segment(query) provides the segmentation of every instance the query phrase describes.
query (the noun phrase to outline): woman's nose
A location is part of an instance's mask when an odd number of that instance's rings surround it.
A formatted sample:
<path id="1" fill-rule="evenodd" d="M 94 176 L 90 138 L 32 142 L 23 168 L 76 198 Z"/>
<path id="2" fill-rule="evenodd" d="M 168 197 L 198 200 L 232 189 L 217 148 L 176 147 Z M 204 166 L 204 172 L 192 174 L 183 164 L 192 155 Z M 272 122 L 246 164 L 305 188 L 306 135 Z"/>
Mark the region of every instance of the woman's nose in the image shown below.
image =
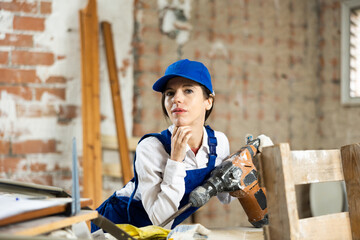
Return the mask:
<path id="1" fill-rule="evenodd" d="M 183 95 L 181 91 L 176 91 L 174 95 L 173 100 L 175 102 L 182 102 L 183 100 Z"/>

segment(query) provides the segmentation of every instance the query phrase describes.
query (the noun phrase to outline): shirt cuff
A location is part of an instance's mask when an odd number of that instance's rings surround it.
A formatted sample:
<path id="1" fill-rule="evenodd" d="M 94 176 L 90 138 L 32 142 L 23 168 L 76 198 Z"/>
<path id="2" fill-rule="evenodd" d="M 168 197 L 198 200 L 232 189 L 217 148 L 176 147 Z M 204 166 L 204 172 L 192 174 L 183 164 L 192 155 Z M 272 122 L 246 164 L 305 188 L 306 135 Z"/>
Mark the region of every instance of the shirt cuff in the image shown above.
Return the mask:
<path id="1" fill-rule="evenodd" d="M 185 164 L 183 162 L 179 162 L 169 159 L 168 158 L 164 173 L 163 181 L 168 184 L 179 183 L 180 178 L 183 181 L 186 176 Z"/>

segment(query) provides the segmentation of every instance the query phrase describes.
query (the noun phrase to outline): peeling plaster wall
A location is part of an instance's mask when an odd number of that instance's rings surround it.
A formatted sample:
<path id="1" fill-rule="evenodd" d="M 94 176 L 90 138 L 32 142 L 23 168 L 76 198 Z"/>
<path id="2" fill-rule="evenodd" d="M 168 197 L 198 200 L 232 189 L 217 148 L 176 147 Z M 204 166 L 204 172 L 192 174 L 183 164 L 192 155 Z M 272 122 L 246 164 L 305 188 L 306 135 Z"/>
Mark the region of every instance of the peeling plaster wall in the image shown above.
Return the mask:
<path id="1" fill-rule="evenodd" d="M 123 109 L 123 114 L 125 121 L 127 136 L 131 137 L 132 124 L 133 120 L 132 116 L 133 96 L 133 57 L 132 40 L 134 23 L 133 22 L 133 0 L 123 0 L 119 1 L 103 0 L 98 3 L 99 22 L 106 21 L 112 24 L 113 40 L 118 73 L 118 77 L 120 85 Z M 116 136 L 116 130 L 114 122 L 113 105 L 112 106 L 111 92 L 106 61 L 105 48 L 102 36 L 100 37 L 100 60 L 101 64 L 100 69 L 101 91 L 101 114 L 107 117 L 102 121 L 101 130 L 104 135 Z"/>
<path id="2" fill-rule="evenodd" d="M 243 143 L 245 134 L 267 134 L 276 142 L 290 142 L 292 149 L 305 149 L 338 148 L 343 145 L 360 141 L 360 129 L 358 125 L 360 114 L 359 107 L 345 107 L 340 104 L 340 0 L 334 0 L 239 0 L 235 1 L 217 0 L 122 0 L 118 1 L 102 0 L 98 2 L 99 21 L 108 19 L 112 24 L 118 70 L 128 136 L 141 136 L 146 133 L 160 131 L 170 124 L 163 119 L 160 102 L 160 94 L 153 92 L 152 85 L 164 72 L 169 64 L 181 58 L 188 58 L 204 62 L 210 70 L 216 94 L 215 108 L 208 122 L 216 129 L 225 132 L 229 138 L 232 152 L 237 150 Z M 0 177 L 58 186 L 70 190 L 71 138 L 76 135 L 80 162 L 82 150 L 80 39 L 79 40 L 78 10 L 86 6 L 86 0 L 48 0 L 10 1 L 0 0 Z M 242 226 L 248 224 L 244 212 L 236 201 L 229 205 L 221 205 L 215 198 L 193 217 L 207 227 Z M 115 135 L 114 119 L 102 37 L 100 37 L 101 125 L 102 134 Z M 123 186 L 120 178 L 104 177 L 104 197 Z M 118 162 L 117 151 L 103 151 L 104 162 Z"/>
<path id="3" fill-rule="evenodd" d="M 78 12 L 88 4 L 86 0 L 35 0 L 31 1 L 0 1 L 0 155 L 0 177 L 61 187 L 70 190 L 71 184 L 71 141 L 74 136 L 77 140 L 77 151 L 81 163 L 82 147 L 81 92 L 81 53 Z M 121 89 L 127 133 L 131 136 L 132 123 L 133 71 L 132 48 L 131 44 L 133 28 L 133 1 L 126 0 L 116 1 L 102 1 L 97 2 L 99 23 L 106 20 L 112 24 L 113 38 L 119 78 Z M 99 37 L 100 65 L 101 111 L 102 117 L 101 128 L 102 134 L 111 135 L 116 135 L 109 82 L 101 30 Z"/>

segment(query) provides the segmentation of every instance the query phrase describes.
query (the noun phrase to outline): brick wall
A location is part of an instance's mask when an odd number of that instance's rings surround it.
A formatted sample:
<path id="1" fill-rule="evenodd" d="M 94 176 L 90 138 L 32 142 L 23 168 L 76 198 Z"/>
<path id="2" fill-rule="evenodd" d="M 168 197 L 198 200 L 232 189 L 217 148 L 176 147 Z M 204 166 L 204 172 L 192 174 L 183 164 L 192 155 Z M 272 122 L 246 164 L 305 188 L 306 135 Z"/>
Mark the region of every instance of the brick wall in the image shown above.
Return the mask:
<path id="1" fill-rule="evenodd" d="M 341 59 L 340 36 L 341 30 L 340 26 L 341 18 L 340 12 L 341 6 L 341 1 L 321 1 L 315 6 L 318 13 L 318 52 L 317 56 L 318 62 L 316 72 L 315 84 L 316 92 L 316 116 L 317 118 L 316 147 L 325 149 L 332 148 L 337 148 L 344 145 L 360 142 L 360 128 L 357 126 L 360 118 L 360 106 L 348 107 L 344 107 L 340 102 L 341 97 L 340 93 L 341 76 L 340 71 Z"/>
<path id="2" fill-rule="evenodd" d="M 141 136 L 146 133 L 160 131 L 168 126 L 162 115 L 159 94 L 152 91 L 151 86 L 171 62 L 181 58 L 188 58 L 204 62 L 208 66 L 212 76 L 216 95 L 215 107 L 208 123 L 216 129 L 226 133 L 231 143 L 231 152 L 236 151 L 243 143 L 245 134 L 267 134 L 276 142 L 290 142 L 293 149 L 308 149 L 337 148 L 343 145 L 360 141 L 360 129 L 356 126 L 360 113 L 360 107 L 344 107 L 340 103 L 340 0 L 280 0 L 276 1 L 250 0 L 225 1 L 221 0 L 174 1 L 152 0 L 119 1 L 103 0 L 98 2 L 100 20 L 110 20 L 114 25 L 113 30 L 119 77 L 121 83 L 128 135 Z M 82 153 L 80 55 L 80 44 L 78 28 L 78 10 L 86 5 L 86 1 L 38 0 L 26 1 L 10 0 L 0 0 L 0 177 L 52 185 L 70 189 L 71 138 L 77 136 L 80 162 Z M 209 227 L 231 226 L 247 224 L 246 216 L 235 200 L 230 206 L 223 206 L 212 200 L 194 218 Z M 115 132 L 110 95 L 103 50 L 101 50 L 101 96 L 102 132 L 109 135 Z M 109 193 L 123 186 L 120 179 L 105 178 L 103 191 Z M 118 162 L 117 153 L 105 152 L 106 162 Z M 103 45 L 100 37 L 100 50 Z"/>
<path id="3" fill-rule="evenodd" d="M 307 149 L 338 148 L 343 145 L 360 141 L 360 129 L 356 126 L 360 111 L 359 107 L 348 108 L 340 105 L 340 2 L 336 0 L 299 1 L 293 0 L 267 1 L 213 1 L 209 0 L 193 1 L 139 1 L 135 4 L 136 18 L 134 41 L 135 112 L 133 134 L 140 136 L 145 133 L 159 131 L 168 125 L 161 113 L 159 94 L 152 92 L 151 87 L 154 81 L 161 76 L 170 63 L 181 58 L 186 58 L 201 61 L 209 67 L 216 95 L 215 106 L 212 114 L 208 121 L 215 129 L 225 132 L 230 140 L 232 152 L 240 148 L 247 133 L 257 135 L 263 133 L 268 135 L 276 142 L 290 142 L 292 149 Z M 238 203 L 233 203 L 229 206 L 222 206 L 216 201 L 211 201 L 194 218 L 207 226 L 246 225 L 246 218 Z M 172 20 L 171 26 L 163 26 L 163 18 Z M 165 18 L 172 14 L 173 18 Z"/>
<path id="4" fill-rule="evenodd" d="M 46 46 L 39 44 L 38 37 L 44 36 L 46 28 L 45 22 L 52 12 L 52 1 L 0 1 L 1 23 L 0 52 L 0 96 L 1 100 L 0 115 L 0 134 L 1 138 L 0 176 L 6 178 L 49 185 L 56 185 L 60 181 L 68 179 L 68 167 L 63 165 L 59 160 L 62 153 L 64 141 L 56 134 L 57 130 L 64 129 L 79 115 L 79 107 L 67 101 L 67 77 L 61 74 L 40 74 L 38 70 L 41 69 L 46 71 L 61 61 L 63 57 Z M 70 185 L 66 183 L 62 186 Z"/>
<path id="5" fill-rule="evenodd" d="M 71 192 L 71 170 L 72 148 L 71 141 L 74 136 L 77 140 L 77 148 L 80 164 L 82 160 L 81 78 L 79 19 L 78 11 L 86 6 L 87 0 L 64 1 L 60 0 L 33 0 L 29 1 L 11 0 L 0 0 L 0 178 L 4 178 L 28 182 L 57 186 Z M 122 1 L 102 0 L 98 6 L 99 21 L 109 21 L 112 25 L 112 29 L 119 76 L 123 93 L 122 97 L 125 107 L 125 118 L 129 133 L 132 126 L 131 122 L 132 100 L 132 54 L 131 47 L 133 20 L 133 1 L 126 0 Z M 101 35 L 99 36 L 101 96 L 102 132 L 106 135 L 115 134 L 114 120 L 109 82 L 105 60 L 104 45 Z M 123 187 L 121 182 L 117 178 L 111 186 L 111 191 Z M 118 162 L 118 157 L 112 160 Z M 110 185 L 106 182 L 105 188 Z"/>

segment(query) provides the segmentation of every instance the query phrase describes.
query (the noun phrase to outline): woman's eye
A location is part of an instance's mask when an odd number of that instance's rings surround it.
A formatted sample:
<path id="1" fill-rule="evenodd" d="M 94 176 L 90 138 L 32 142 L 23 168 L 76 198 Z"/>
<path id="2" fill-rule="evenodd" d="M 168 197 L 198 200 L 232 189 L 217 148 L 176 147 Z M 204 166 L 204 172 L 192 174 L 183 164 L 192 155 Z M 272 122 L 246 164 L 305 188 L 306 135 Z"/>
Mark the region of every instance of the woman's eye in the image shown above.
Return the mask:
<path id="1" fill-rule="evenodd" d="M 173 92 L 169 91 L 164 94 L 167 96 L 173 96 L 175 94 Z"/>
<path id="2" fill-rule="evenodd" d="M 186 89 L 185 92 L 185 93 L 189 93 L 188 94 L 193 92 L 194 91 L 190 89 Z"/>

